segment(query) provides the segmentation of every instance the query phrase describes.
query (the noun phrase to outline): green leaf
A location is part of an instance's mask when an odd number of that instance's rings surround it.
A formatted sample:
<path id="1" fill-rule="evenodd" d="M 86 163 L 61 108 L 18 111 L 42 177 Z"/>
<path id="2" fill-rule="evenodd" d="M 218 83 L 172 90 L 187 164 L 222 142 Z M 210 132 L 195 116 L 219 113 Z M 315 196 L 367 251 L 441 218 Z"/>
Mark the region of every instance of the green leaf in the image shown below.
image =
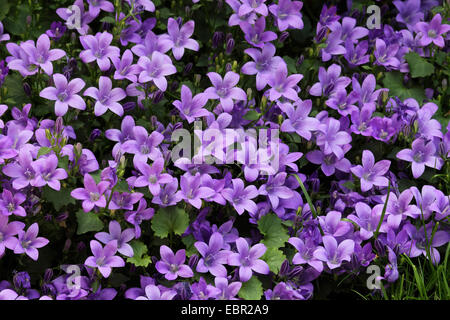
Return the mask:
<path id="1" fill-rule="evenodd" d="M 254 121 L 258 120 L 260 117 L 262 115 L 255 110 L 249 110 L 243 117 L 245 120 Z"/>
<path id="2" fill-rule="evenodd" d="M 147 253 L 148 253 L 148 249 L 146 245 L 140 241 L 134 240 L 133 241 L 129 243 L 133 249 L 134 254 L 132 258 L 127 258 L 127 262 L 134 264 L 137 267 L 146 267 L 151 263 L 151 259 Z"/>
<path id="3" fill-rule="evenodd" d="M 286 257 L 282 251 L 276 248 L 268 248 L 264 255 L 260 258 L 263 260 L 269 265 L 269 269 L 276 274 L 278 273 L 283 262 L 286 258 Z"/>
<path id="4" fill-rule="evenodd" d="M 157 211 L 152 220 L 151 225 L 152 230 L 154 231 L 156 236 L 163 238 L 167 237 L 170 233 L 174 233 L 178 235 L 183 234 L 189 225 L 189 216 L 183 209 L 173 206 L 172 207 L 162 208 Z"/>
<path id="5" fill-rule="evenodd" d="M 275 248 L 277 249 L 284 246 L 287 241 L 288 241 L 289 237 L 287 230 L 283 227 L 281 219 L 276 216 L 276 215 L 271 213 L 262 217 L 258 222 L 258 228 L 264 236 L 264 240 L 261 242 L 269 248 Z"/>
<path id="6" fill-rule="evenodd" d="M 68 156 L 64 156 L 60 158 L 58 162 L 58 167 L 61 168 L 66 169 L 64 170 L 68 171 L 69 159 L 69 157 Z"/>
<path id="7" fill-rule="evenodd" d="M 189 257 L 194 254 L 197 253 L 197 250 L 194 244 L 196 242 L 195 238 L 191 235 L 182 238 L 182 241 L 186 248 L 186 256 Z"/>
<path id="8" fill-rule="evenodd" d="M 104 22 L 112 24 L 115 24 L 116 22 L 116 21 L 113 17 L 109 16 L 106 16 L 100 20 L 100 22 Z"/>
<path id="9" fill-rule="evenodd" d="M 387 72 L 383 80 L 383 84 L 385 88 L 389 88 L 389 92 L 390 96 L 397 96 L 401 99 L 404 100 L 408 98 L 414 98 L 420 105 L 425 98 L 424 87 L 414 86 L 410 88 L 405 87 L 403 83 L 403 75 L 399 72 Z"/>
<path id="10" fill-rule="evenodd" d="M 45 155 L 51 152 L 52 150 L 52 148 L 48 147 L 41 147 L 38 152 L 37 157 L 38 158 L 43 155 Z"/>
<path id="11" fill-rule="evenodd" d="M 242 283 L 242 286 L 238 294 L 239 297 L 245 300 L 260 300 L 262 296 L 263 292 L 262 284 L 259 279 L 255 276 L 253 276 L 249 281 Z"/>
<path id="12" fill-rule="evenodd" d="M 283 56 L 283 60 L 286 62 L 289 73 L 294 74 L 298 73 L 297 72 L 296 61 L 291 57 L 287 56 Z"/>
<path id="13" fill-rule="evenodd" d="M 418 54 L 415 52 L 411 51 L 405 55 L 405 59 L 408 63 L 410 70 L 412 78 L 426 77 L 431 75 L 434 74 L 435 69 L 433 65 L 434 64 L 432 64 L 428 62 Z"/>
<path id="14" fill-rule="evenodd" d="M 71 191 L 69 189 L 61 187 L 62 188 L 58 191 L 54 190 L 47 186 L 44 186 L 42 194 L 42 198 L 46 200 L 52 204 L 56 211 L 58 211 L 63 207 L 70 204 L 75 204 L 76 202 L 75 200 L 70 194 Z"/>
<path id="15" fill-rule="evenodd" d="M 87 213 L 82 210 L 79 210 L 76 214 L 78 225 L 77 231 L 77 235 L 80 235 L 89 232 L 102 230 L 104 226 L 103 223 L 97 215 L 92 212 L 87 212 Z"/>
<path id="16" fill-rule="evenodd" d="M 0 1 L 0 21 L 4 19 L 7 15 L 9 11 L 10 7 L 10 5 L 8 1 L 6 0 L 2 0 L 4 1 Z"/>

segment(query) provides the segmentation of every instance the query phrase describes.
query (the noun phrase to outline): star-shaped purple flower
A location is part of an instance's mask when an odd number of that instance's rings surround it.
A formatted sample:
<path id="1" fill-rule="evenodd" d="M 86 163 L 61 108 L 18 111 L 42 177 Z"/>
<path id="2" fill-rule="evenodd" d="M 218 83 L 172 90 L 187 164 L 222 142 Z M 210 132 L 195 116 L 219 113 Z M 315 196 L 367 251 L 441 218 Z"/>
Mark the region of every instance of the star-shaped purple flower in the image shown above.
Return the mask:
<path id="1" fill-rule="evenodd" d="M 219 99 L 224 111 L 229 113 L 233 110 L 234 104 L 233 100 L 246 100 L 247 98 L 246 93 L 240 88 L 235 86 L 239 83 L 239 75 L 234 72 L 230 71 L 225 74 L 223 79 L 219 74 L 215 72 L 211 72 L 207 73 L 207 75 L 214 87 L 210 87 L 205 90 L 204 93 L 208 99 Z"/>
<path id="2" fill-rule="evenodd" d="M 178 250 L 175 254 L 168 246 L 162 245 L 160 249 L 161 260 L 157 262 L 155 266 L 158 272 L 165 275 L 166 280 L 174 280 L 179 277 L 186 278 L 190 278 L 194 276 L 194 275 L 190 267 L 184 263 L 186 259 L 185 249 Z"/>
<path id="3" fill-rule="evenodd" d="M 172 47 L 172 52 L 176 60 L 180 60 L 184 54 L 184 49 L 189 49 L 195 51 L 199 51 L 199 45 L 197 41 L 193 39 L 190 39 L 194 31 L 195 23 L 193 20 L 186 22 L 181 28 L 176 20 L 170 17 L 168 20 L 168 27 L 167 25 L 168 34 L 161 36 L 161 42 L 165 45 Z M 167 41 L 167 44 L 163 43 Z"/>
<path id="4" fill-rule="evenodd" d="M 101 76 L 99 80 L 99 88 L 91 87 L 84 91 L 84 95 L 92 98 L 96 100 L 94 109 L 94 113 L 96 116 L 100 116 L 104 114 L 108 109 L 120 116 L 123 116 L 124 111 L 122 105 L 117 102 L 124 99 L 127 96 L 125 92 L 122 88 L 112 88 L 112 80 L 108 77 Z"/>
<path id="5" fill-rule="evenodd" d="M 244 282 L 248 281 L 252 277 L 253 271 L 262 274 L 269 274 L 270 271 L 267 263 L 259 258 L 263 256 L 267 249 L 265 245 L 261 243 L 256 244 L 250 248 L 248 242 L 243 238 L 238 238 L 236 241 L 236 246 L 239 253 L 231 253 L 228 258 L 228 264 L 232 266 L 239 266 L 239 276 L 241 281 Z"/>

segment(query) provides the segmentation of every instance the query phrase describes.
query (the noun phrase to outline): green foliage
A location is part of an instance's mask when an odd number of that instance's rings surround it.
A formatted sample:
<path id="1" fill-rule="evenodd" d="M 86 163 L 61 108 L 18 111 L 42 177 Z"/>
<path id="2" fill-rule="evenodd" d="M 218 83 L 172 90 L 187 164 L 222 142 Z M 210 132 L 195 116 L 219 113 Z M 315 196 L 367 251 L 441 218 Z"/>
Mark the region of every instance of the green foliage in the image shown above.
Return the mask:
<path id="1" fill-rule="evenodd" d="M 76 212 L 76 216 L 78 224 L 77 233 L 79 235 L 89 232 L 97 231 L 101 231 L 103 229 L 104 225 L 103 223 L 98 216 L 98 215 L 92 212 L 87 212 L 87 213 L 82 210 L 78 210 L 80 211 Z"/>
<path id="2" fill-rule="evenodd" d="M 245 300 L 260 300 L 263 294 L 263 290 L 261 281 L 255 276 L 253 276 L 249 281 L 242 283 L 242 286 L 238 294 L 239 297 Z"/>
<path id="3" fill-rule="evenodd" d="M 264 255 L 260 258 L 263 260 L 269 265 L 269 269 L 276 274 L 278 273 L 283 262 L 286 258 L 286 257 L 282 251 L 276 248 L 270 247 L 272 248 L 268 248 Z"/>
<path id="4" fill-rule="evenodd" d="M 386 72 L 383 81 L 383 86 L 389 89 L 390 96 L 397 96 L 401 99 L 404 100 L 408 98 L 413 98 L 418 101 L 419 104 L 421 104 L 425 98 L 424 88 L 419 86 L 415 85 L 409 88 L 405 87 L 403 83 L 403 75 L 399 72 Z"/>
<path id="5" fill-rule="evenodd" d="M 42 194 L 42 198 L 51 203 L 57 212 L 58 211 L 65 206 L 71 204 L 75 204 L 76 202 L 74 198 L 70 195 L 71 190 L 61 187 L 62 188 L 58 191 L 57 191 L 47 186 L 46 185 L 43 189 Z"/>
<path id="6" fill-rule="evenodd" d="M 137 267 L 146 267 L 151 263 L 151 259 L 149 255 L 148 254 L 148 249 L 146 245 L 140 241 L 136 240 L 133 240 L 130 244 L 133 249 L 134 254 L 132 258 L 127 258 L 127 262 L 134 264 Z"/>
<path id="7" fill-rule="evenodd" d="M 182 209 L 178 207 L 173 206 L 173 207 L 162 208 L 157 211 L 154 216 L 152 220 L 151 228 L 155 233 L 155 235 L 161 238 L 165 238 L 171 233 L 178 235 L 183 234 L 189 225 L 189 217 L 187 213 Z"/>
<path id="8" fill-rule="evenodd" d="M 408 63 L 410 70 L 412 78 L 425 77 L 432 75 L 435 71 L 434 65 L 428 62 L 418 54 L 414 52 L 410 52 L 405 55 L 405 58 Z"/>
<path id="9" fill-rule="evenodd" d="M 283 225 L 280 218 L 279 218 L 274 214 L 270 213 L 270 214 L 263 216 L 258 222 L 258 228 L 264 236 L 264 240 L 261 242 L 269 248 L 275 248 L 277 249 L 284 246 L 289 239 L 288 233 L 286 229 Z"/>

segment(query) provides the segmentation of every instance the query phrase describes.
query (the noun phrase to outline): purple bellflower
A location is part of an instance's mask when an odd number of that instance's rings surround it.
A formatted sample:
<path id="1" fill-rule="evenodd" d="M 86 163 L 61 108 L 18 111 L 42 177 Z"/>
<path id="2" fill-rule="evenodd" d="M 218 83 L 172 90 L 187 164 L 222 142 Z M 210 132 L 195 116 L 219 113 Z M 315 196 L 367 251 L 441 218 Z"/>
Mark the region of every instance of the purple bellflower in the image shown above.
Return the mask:
<path id="1" fill-rule="evenodd" d="M 19 230 L 18 235 L 18 241 L 16 246 L 14 249 L 14 254 L 20 254 L 24 253 L 28 256 L 36 262 L 39 254 L 37 249 L 41 248 L 47 245 L 50 241 L 45 238 L 41 237 L 37 237 L 39 230 L 38 223 L 34 223 L 29 227 L 27 231 Z"/>
<path id="2" fill-rule="evenodd" d="M 176 20 L 170 17 L 168 20 L 168 27 L 167 25 L 168 34 L 162 35 L 161 40 L 162 43 L 167 42 L 166 45 L 172 47 L 172 52 L 176 60 L 180 60 L 184 54 L 184 49 L 189 49 L 195 51 L 199 51 L 199 46 L 198 42 L 190 38 L 194 32 L 195 22 L 191 20 L 185 23 L 181 28 Z"/>
<path id="3" fill-rule="evenodd" d="M 67 112 L 69 106 L 76 109 L 82 110 L 86 110 L 86 104 L 84 100 L 78 94 L 86 84 L 82 79 L 77 78 L 72 80 L 69 83 L 67 79 L 64 75 L 58 73 L 53 75 L 53 80 L 56 87 L 48 87 L 44 89 L 40 92 L 40 97 L 50 100 L 55 100 L 55 116 L 64 116 Z"/>
<path id="4" fill-rule="evenodd" d="M 233 100 L 246 100 L 247 98 L 246 93 L 240 88 L 235 86 L 239 83 L 239 75 L 234 72 L 230 71 L 225 74 L 224 79 L 217 73 L 213 72 L 209 72 L 207 75 L 214 87 L 210 87 L 205 90 L 204 93 L 208 99 L 219 99 L 224 111 L 229 113 L 233 110 L 234 104 Z"/>
<path id="5" fill-rule="evenodd" d="M 110 58 L 120 56 L 120 49 L 114 46 L 110 46 L 113 39 L 113 35 L 105 31 L 102 33 L 98 32 L 95 36 L 91 35 L 81 36 L 80 41 L 84 49 L 80 54 L 80 58 L 84 63 L 88 63 L 96 61 L 101 71 L 106 71 L 111 67 Z"/>
<path id="6" fill-rule="evenodd" d="M 94 113 L 96 116 L 100 116 L 104 114 L 108 109 L 121 117 L 124 112 L 122 105 L 117 102 L 123 100 L 126 96 L 125 91 L 121 88 L 112 88 L 112 80 L 108 77 L 101 76 L 99 79 L 99 88 L 91 87 L 85 90 L 84 95 L 92 98 L 96 100 L 94 109 Z"/>
<path id="7" fill-rule="evenodd" d="M 114 220 L 109 223 L 109 233 L 104 232 L 100 232 L 95 234 L 95 238 L 104 244 L 107 244 L 112 241 L 117 241 L 117 251 L 125 256 L 130 257 L 134 255 L 133 249 L 127 242 L 131 241 L 135 236 L 135 231 L 131 228 L 127 229 L 122 232 L 120 224 Z"/>
<path id="8" fill-rule="evenodd" d="M 228 264 L 232 266 L 239 266 L 239 276 L 241 281 L 244 282 L 248 281 L 252 276 L 253 271 L 262 274 L 269 274 L 270 271 L 267 263 L 259 258 L 264 255 L 267 249 L 264 244 L 260 243 L 255 245 L 250 248 L 248 242 L 243 238 L 237 238 L 236 243 L 238 253 L 231 253 L 228 258 Z"/>
<path id="9" fill-rule="evenodd" d="M 102 181 L 97 184 L 94 179 L 90 174 L 86 173 L 84 176 L 84 188 L 78 188 L 72 191 L 71 194 L 72 197 L 79 200 L 83 200 L 82 207 L 85 212 L 89 212 L 95 207 L 106 208 L 106 199 L 104 194 L 108 187 L 109 187 L 110 183 L 106 181 Z"/>
<path id="10" fill-rule="evenodd" d="M 26 42 L 21 45 L 22 49 L 27 53 L 30 58 L 30 62 L 35 65 L 39 66 L 46 74 L 51 75 L 53 74 L 53 67 L 52 62 L 60 59 L 66 55 L 64 51 L 60 49 L 54 49 L 50 50 L 50 39 L 46 34 L 42 34 L 38 39 L 35 47 L 34 43 Z"/>
<path id="11" fill-rule="evenodd" d="M 91 240 L 90 246 L 93 256 L 89 256 L 86 260 L 84 264 L 89 267 L 98 268 L 103 277 L 108 278 L 110 275 L 113 267 L 125 267 L 125 261 L 120 257 L 115 255 L 117 251 L 117 241 L 115 240 L 109 242 L 103 247 L 99 242 L 95 240 Z"/>
<path id="12" fill-rule="evenodd" d="M 355 244 L 353 240 L 347 239 L 338 244 L 336 240 L 333 236 L 326 235 L 322 239 L 323 243 L 323 247 L 318 247 L 314 252 L 314 257 L 319 260 L 326 263 L 330 269 L 334 269 L 340 267 L 343 261 L 350 261 L 351 255 L 354 251 Z"/>
<path id="13" fill-rule="evenodd" d="M 243 214 L 244 211 L 247 211 L 251 213 L 255 213 L 258 209 L 255 203 L 252 199 L 259 195 L 258 191 L 254 185 L 250 185 L 244 188 L 244 184 L 241 179 L 237 178 L 232 180 L 232 184 L 233 188 L 225 188 L 222 192 L 223 197 L 229 202 L 231 203 L 239 215 Z"/>
<path id="14" fill-rule="evenodd" d="M 371 190 L 374 186 L 383 187 L 387 187 L 389 181 L 385 176 L 389 169 L 391 162 L 388 160 L 382 160 L 376 163 L 372 152 L 368 150 L 364 150 L 362 156 L 362 166 L 358 165 L 350 169 L 352 173 L 356 175 L 360 180 L 361 186 L 361 190 L 364 192 Z"/>
<path id="15" fill-rule="evenodd" d="M 196 269 L 196 271 L 202 273 L 209 272 L 213 275 L 217 277 L 227 277 L 227 269 L 222 265 L 227 263 L 230 252 L 226 250 L 222 250 L 224 246 L 224 239 L 221 233 L 215 231 L 211 236 L 209 240 L 209 244 L 199 241 L 194 244 L 196 248 L 202 257 L 198 262 Z"/>
<path id="16" fill-rule="evenodd" d="M 158 272 L 165 275 L 166 280 L 174 280 L 179 277 L 186 278 L 190 278 L 194 276 L 194 275 L 190 267 L 184 263 L 186 259 L 186 255 L 184 249 L 179 250 L 174 254 L 172 250 L 168 247 L 163 244 L 160 248 L 161 260 L 157 262 L 155 266 Z"/>

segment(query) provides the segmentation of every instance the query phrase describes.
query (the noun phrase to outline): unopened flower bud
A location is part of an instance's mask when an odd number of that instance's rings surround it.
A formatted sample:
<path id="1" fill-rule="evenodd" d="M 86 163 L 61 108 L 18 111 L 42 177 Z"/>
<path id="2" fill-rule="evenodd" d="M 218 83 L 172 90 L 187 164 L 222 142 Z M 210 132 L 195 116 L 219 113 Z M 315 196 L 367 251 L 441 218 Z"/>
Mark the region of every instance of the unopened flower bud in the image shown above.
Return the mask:
<path id="1" fill-rule="evenodd" d="M 183 75 L 185 76 L 189 74 L 193 67 L 193 64 L 194 63 L 190 62 L 187 64 L 186 65 L 183 71 Z"/>
<path id="2" fill-rule="evenodd" d="M 31 96 L 31 89 L 30 85 L 26 82 L 24 82 L 23 85 L 23 89 L 25 93 L 27 96 Z"/>
<path id="3" fill-rule="evenodd" d="M 289 32 L 285 31 L 283 32 L 282 32 L 279 38 L 279 42 L 281 43 L 285 43 L 284 42 L 289 36 Z"/>
<path id="4" fill-rule="evenodd" d="M 55 134 L 61 135 L 63 131 L 63 118 L 59 116 L 56 120 L 55 122 L 55 126 L 54 128 Z"/>
<path id="5" fill-rule="evenodd" d="M 231 54 L 234 48 L 235 44 L 235 42 L 233 38 L 231 38 L 227 41 L 226 50 L 226 54 L 229 55 Z"/>
<path id="6" fill-rule="evenodd" d="M 232 65 L 229 63 L 228 62 L 225 66 L 225 71 L 228 72 L 232 70 Z"/>
<path id="7" fill-rule="evenodd" d="M 136 107 L 136 103 L 134 102 L 127 102 L 123 104 L 123 108 L 125 112 L 128 112 L 132 110 Z"/>

